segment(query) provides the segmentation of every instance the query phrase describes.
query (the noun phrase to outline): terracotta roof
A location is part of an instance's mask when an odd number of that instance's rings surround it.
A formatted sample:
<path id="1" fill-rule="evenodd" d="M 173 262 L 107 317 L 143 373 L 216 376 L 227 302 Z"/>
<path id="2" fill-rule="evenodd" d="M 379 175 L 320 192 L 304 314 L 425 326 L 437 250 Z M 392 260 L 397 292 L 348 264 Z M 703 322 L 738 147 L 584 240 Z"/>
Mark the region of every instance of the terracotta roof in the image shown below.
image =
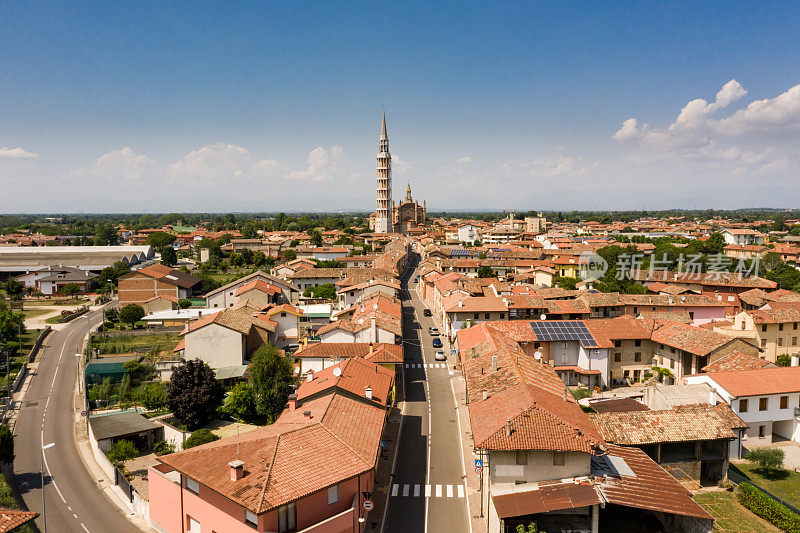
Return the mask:
<path id="1" fill-rule="evenodd" d="M 290 304 L 287 303 L 275 306 L 267 310 L 265 314 L 270 316 L 279 312 L 287 312 L 299 316 L 303 316 L 303 311 L 298 309 Z"/>
<path id="2" fill-rule="evenodd" d="M 180 299 L 173 295 L 165 294 L 159 294 L 159 295 L 152 297 L 145 301 L 145 303 L 148 303 L 159 299 L 163 299 L 174 303 L 178 303 Z"/>
<path id="3" fill-rule="evenodd" d="M 254 317 L 242 310 L 232 308 L 210 315 L 208 315 L 188 324 L 181 335 L 194 331 L 209 324 L 214 323 L 246 335 L 251 331 L 252 327 L 257 327 L 274 333 L 277 323 L 260 318 Z"/>
<path id="4" fill-rule="evenodd" d="M 251 290 L 257 290 L 261 292 L 273 295 L 280 294 L 282 291 L 277 287 L 261 279 L 257 278 L 250 282 L 240 286 L 234 295 L 238 297 L 242 294 Z"/>
<path id="5" fill-rule="evenodd" d="M 735 338 L 678 322 L 670 321 L 659 321 L 652 335 L 651 340 L 692 354 L 704 356 L 721 347 L 735 340 Z"/>
<path id="6" fill-rule="evenodd" d="M 701 371 L 709 373 L 712 372 L 718 372 L 753 369 L 774 366 L 770 362 L 756 355 L 744 353 L 739 351 L 734 351 L 717 359 L 717 360 L 701 369 Z"/>
<path id="7" fill-rule="evenodd" d="M 6 508 L 0 508 L 0 533 L 4 533 L 13 531 L 25 524 L 35 519 L 39 514 L 35 512 Z"/>
<path id="8" fill-rule="evenodd" d="M 650 410 L 646 405 L 631 397 L 625 398 L 591 401 L 590 406 L 598 413 L 620 412 L 639 411 L 645 411 Z"/>
<path id="9" fill-rule="evenodd" d="M 667 410 L 647 411 L 607 412 L 590 414 L 591 418 L 598 428 L 607 442 L 636 446 L 656 443 L 683 442 L 724 439 L 729 440 L 736 438 L 733 429 L 747 428 L 746 424 L 733 413 L 727 405 L 721 403 L 715 406 L 706 404 L 685 406 Z"/>
<path id="10" fill-rule="evenodd" d="M 498 515 L 501 519 L 560 510 L 584 507 L 596 504 L 602 503 L 602 499 L 595 489 L 591 481 L 585 479 L 574 481 L 570 480 L 565 482 L 561 480 L 538 482 L 535 487 L 527 491 L 517 491 L 505 494 L 492 495 L 492 501 Z"/>
<path id="11" fill-rule="evenodd" d="M 773 289 L 777 287 L 777 283 L 760 277 L 746 277 L 738 273 L 716 272 L 701 273 L 697 274 L 692 272 L 657 271 L 651 272 L 646 269 L 641 269 L 630 272 L 632 279 L 643 282 L 650 281 L 661 281 L 667 283 L 679 283 L 691 285 L 697 285 L 695 284 L 714 286 L 743 287 L 752 287 Z"/>
<path id="12" fill-rule="evenodd" d="M 160 264 L 153 264 L 127 274 L 122 277 L 126 277 L 138 274 L 143 274 L 163 282 L 189 289 L 202 282 L 202 280 L 192 275 L 170 267 Z"/>
<path id="13" fill-rule="evenodd" d="M 795 367 L 767 367 L 756 369 L 740 370 L 721 372 L 708 372 L 708 376 L 726 391 L 735 397 L 790 393 L 800 391 L 800 366 Z"/>
<path id="14" fill-rule="evenodd" d="M 256 514 L 261 514 L 371 470 L 375 468 L 386 412 L 384 408 L 373 402 L 365 402 L 337 391 L 306 402 L 301 409 L 284 412 L 275 423 L 243 434 L 160 457 L 159 460 Z M 238 453 L 239 458 L 244 462 L 245 476 L 237 481 L 231 481 L 229 463 Z M 310 411 L 310 418 L 303 414 Z"/>
<path id="15" fill-rule="evenodd" d="M 373 397 L 371 401 L 381 405 L 387 403 L 388 395 L 394 379 L 394 371 L 381 366 L 375 363 L 368 362 L 361 358 L 353 357 L 331 366 L 317 372 L 308 372 L 313 377 L 312 381 L 305 380 L 296 391 L 298 402 L 303 402 L 309 398 L 316 397 L 321 393 L 334 388 L 351 393 L 364 401 L 368 401 L 365 396 L 365 391 L 367 387 L 371 388 Z"/>
<path id="16" fill-rule="evenodd" d="M 309 344 L 293 354 L 294 357 L 303 358 L 337 358 L 362 357 L 367 360 L 378 364 L 385 363 L 399 364 L 403 362 L 403 349 L 402 345 L 383 343 L 376 343 L 372 346 L 368 343 L 334 343 L 317 343 Z"/>
<path id="17" fill-rule="evenodd" d="M 648 320 L 672 321 L 686 324 L 692 324 L 692 320 L 688 311 L 644 311 L 639 313 L 638 317 Z"/>
<path id="18" fill-rule="evenodd" d="M 750 311 L 746 311 L 753 319 L 756 324 L 772 324 L 779 323 L 800 322 L 800 308 L 792 307 L 786 307 L 788 308 L 765 309 Z"/>
<path id="19" fill-rule="evenodd" d="M 453 293 L 443 299 L 442 305 L 446 312 L 451 313 L 456 313 L 461 312 L 465 313 L 484 312 L 505 312 L 509 309 L 506 298 L 496 296 L 488 297 L 480 296 L 478 297 L 468 296 L 458 293 Z"/>

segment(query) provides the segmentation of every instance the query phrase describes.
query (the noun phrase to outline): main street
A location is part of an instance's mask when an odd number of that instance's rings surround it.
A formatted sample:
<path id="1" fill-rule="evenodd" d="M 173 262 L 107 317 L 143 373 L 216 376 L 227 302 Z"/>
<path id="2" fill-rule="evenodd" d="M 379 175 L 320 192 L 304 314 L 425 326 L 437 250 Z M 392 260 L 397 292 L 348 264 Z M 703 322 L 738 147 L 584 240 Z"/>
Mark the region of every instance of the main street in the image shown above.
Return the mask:
<path id="1" fill-rule="evenodd" d="M 80 349 L 90 324 L 95 325 L 102 320 L 102 310 L 96 310 L 69 323 L 63 329 L 50 333 L 38 356 L 38 368 L 33 376 L 20 411 L 15 430 L 15 453 L 14 470 L 18 486 L 28 508 L 41 514 L 36 522 L 39 528 L 43 528 L 40 470 L 42 446 L 53 442 L 55 446 L 45 450 L 45 492 L 47 525 L 50 531 L 90 533 L 133 531 L 137 529 L 107 497 L 100 489 L 98 479 L 94 479 L 85 466 L 79 454 L 74 434 L 74 427 L 77 414 L 74 405 L 79 360 L 74 356 Z"/>
<path id="2" fill-rule="evenodd" d="M 453 363 L 450 355 L 447 362 L 435 361 L 431 338 L 427 329 L 435 324 L 432 319 L 423 315 L 424 305 L 413 289 L 417 258 L 401 280 L 401 297 L 403 308 L 403 327 L 405 395 L 405 409 L 396 470 L 390 489 L 388 514 L 385 532 L 437 532 L 448 533 L 469 531 L 468 511 L 455 403 L 450 385 Z"/>

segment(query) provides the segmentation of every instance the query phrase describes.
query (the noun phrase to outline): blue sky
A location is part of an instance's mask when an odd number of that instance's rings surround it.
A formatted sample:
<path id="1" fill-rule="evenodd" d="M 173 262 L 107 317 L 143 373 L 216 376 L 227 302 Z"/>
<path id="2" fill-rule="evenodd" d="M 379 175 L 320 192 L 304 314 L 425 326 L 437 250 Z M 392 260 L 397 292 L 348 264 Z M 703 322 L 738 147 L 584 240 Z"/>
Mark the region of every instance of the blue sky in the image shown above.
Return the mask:
<path id="1" fill-rule="evenodd" d="M 0 212 L 227 211 L 374 209 L 375 158 L 380 111 L 386 109 L 394 168 L 394 196 L 403 196 L 407 181 L 431 209 L 627 209 L 683 207 L 800 207 L 800 3 L 774 3 L 619 3 L 611 8 L 588 2 L 565 4 L 528 3 L 501 8 L 475 3 L 236 3 L 50 3 L 0 2 L 0 187 Z"/>

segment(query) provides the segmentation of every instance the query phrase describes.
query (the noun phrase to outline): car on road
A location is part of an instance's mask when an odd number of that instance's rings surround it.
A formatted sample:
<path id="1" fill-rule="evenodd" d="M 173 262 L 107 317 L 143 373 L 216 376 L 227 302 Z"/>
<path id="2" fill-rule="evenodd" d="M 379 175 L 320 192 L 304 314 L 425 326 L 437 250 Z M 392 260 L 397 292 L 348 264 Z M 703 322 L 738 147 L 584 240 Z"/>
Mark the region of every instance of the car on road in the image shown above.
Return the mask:
<path id="1" fill-rule="evenodd" d="M 428 317 L 432 316 L 432 312 L 430 309 L 426 308 L 425 308 L 423 312 L 423 315 L 427 317 Z"/>
<path id="2" fill-rule="evenodd" d="M 443 350 L 437 350 L 434 357 L 436 361 L 446 361 L 446 356 Z"/>
<path id="3" fill-rule="evenodd" d="M 432 327 L 429 327 L 429 334 L 432 336 L 438 336 L 439 334 L 439 332 L 438 327 L 434 326 L 430 326 Z"/>
<path id="4" fill-rule="evenodd" d="M 434 337 L 432 343 L 433 347 L 436 348 L 441 348 L 442 346 L 442 342 L 440 338 L 436 337 Z"/>
<path id="5" fill-rule="evenodd" d="M 417 276 L 414 278 L 414 282 L 417 283 L 419 282 L 419 276 Z"/>

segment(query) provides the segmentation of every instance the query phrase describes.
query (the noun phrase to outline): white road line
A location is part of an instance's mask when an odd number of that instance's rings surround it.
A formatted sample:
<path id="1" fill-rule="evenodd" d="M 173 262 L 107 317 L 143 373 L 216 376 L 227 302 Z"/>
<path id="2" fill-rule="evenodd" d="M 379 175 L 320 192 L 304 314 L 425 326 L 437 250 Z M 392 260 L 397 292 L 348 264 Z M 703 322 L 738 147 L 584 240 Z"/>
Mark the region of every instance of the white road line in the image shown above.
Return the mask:
<path id="1" fill-rule="evenodd" d="M 399 489 L 399 484 L 394 484 L 392 488 L 392 490 L 391 494 L 393 497 L 397 496 Z"/>
<path id="2" fill-rule="evenodd" d="M 404 484 L 403 487 L 403 497 L 408 497 L 409 495 L 410 485 L 408 484 Z"/>
<path id="3" fill-rule="evenodd" d="M 446 488 L 446 495 L 448 498 L 452 498 L 453 496 L 453 486 L 451 485 L 447 485 Z"/>
<path id="4" fill-rule="evenodd" d="M 458 486 L 457 484 L 457 497 L 460 498 L 464 498 L 465 496 L 465 491 L 464 486 L 463 484 L 459 484 Z"/>
<path id="5" fill-rule="evenodd" d="M 431 486 L 430 484 L 426 484 L 425 487 L 425 498 L 429 498 L 431 495 Z"/>
<path id="6" fill-rule="evenodd" d="M 420 486 L 419 484 L 415 484 L 414 487 L 414 491 L 413 495 L 415 498 L 420 496 Z"/>
<path id="7" fill-rule="evenodd" d="M 82 523 L 80 524 L 82 528 L 83 528 L 85 532 L 86 530 L 86 533 L 90 533 L 89 531 L 83 523 Z"/>
<path id="8" fill-rule="evenodd" d="M 438 484 L 436 485 L 435 486 L 435 496 L 438 498 L 442 497 L 442 485 Z"/>

